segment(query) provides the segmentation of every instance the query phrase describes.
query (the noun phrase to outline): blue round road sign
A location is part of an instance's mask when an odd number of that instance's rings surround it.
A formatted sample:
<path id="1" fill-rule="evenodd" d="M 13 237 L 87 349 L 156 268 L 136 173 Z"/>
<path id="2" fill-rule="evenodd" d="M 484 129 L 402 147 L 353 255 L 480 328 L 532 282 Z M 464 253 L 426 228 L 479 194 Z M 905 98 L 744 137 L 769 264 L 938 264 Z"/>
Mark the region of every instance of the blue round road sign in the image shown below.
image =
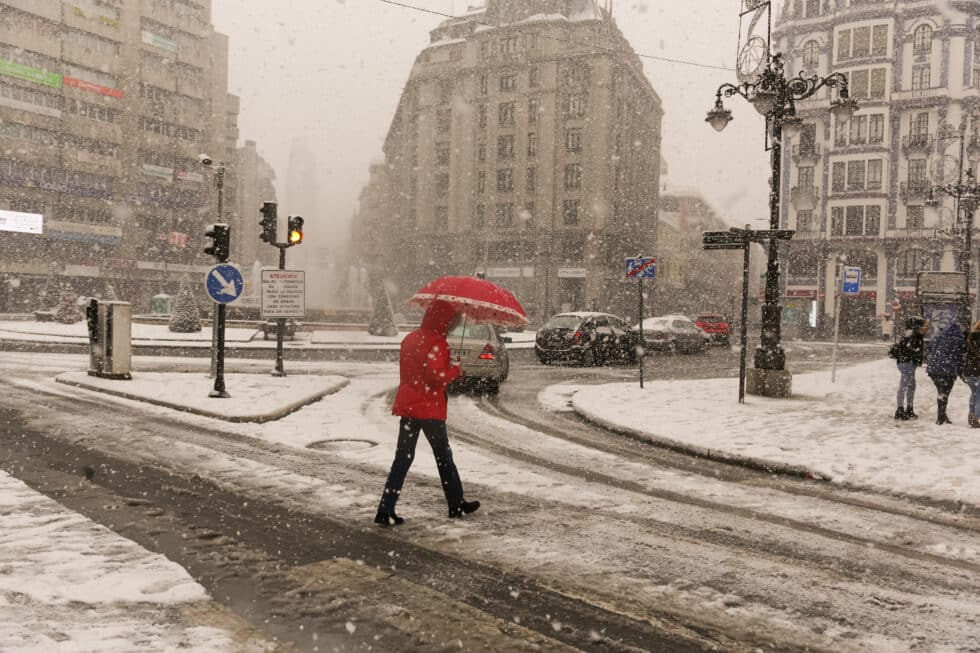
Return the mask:
<path id="1" fill-rule="evenodd" d="M 241 295 L 244 287 L 244 280 L 240 272 L 230 264 L 220 264 L 215 266 L 208 272 L 206 280 L 206 288 L 212 300 L 217 303 L 226 304 L 233 302 Z"/>

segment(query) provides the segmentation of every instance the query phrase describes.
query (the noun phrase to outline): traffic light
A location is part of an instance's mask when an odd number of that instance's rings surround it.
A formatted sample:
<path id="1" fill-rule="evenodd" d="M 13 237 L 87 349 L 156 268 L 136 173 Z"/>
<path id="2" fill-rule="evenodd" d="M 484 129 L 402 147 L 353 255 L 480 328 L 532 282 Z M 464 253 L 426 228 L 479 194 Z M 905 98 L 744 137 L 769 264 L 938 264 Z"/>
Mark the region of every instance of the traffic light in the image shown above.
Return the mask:
<path id="1" fill-rule="evenodd" d="M 263 216 L 260 222 L 261 228 L 261 240 L 269 244 L 276 245 L 277 217 L 277 204 L 274 202 L 264 202 L 260 211 Z"/>
<path id="2" fill-rule="evenodd" d="M 299 216 L 290 216 L 288 219 L 288 231 L 287 246 L 294 246 L 302 243 L 303 239 L 303 229 L 304 219 Z"/>
<path id="3" fill-rule="evenodd" d="M 223 263 L 228 260 L 230 249 L 230 225 L 222 223 L 209 225 L 205 232 L 205 237 L 211 240 L 211 243 L 204 249 L 204 253 L 216 258 L 218 262 Z"/>

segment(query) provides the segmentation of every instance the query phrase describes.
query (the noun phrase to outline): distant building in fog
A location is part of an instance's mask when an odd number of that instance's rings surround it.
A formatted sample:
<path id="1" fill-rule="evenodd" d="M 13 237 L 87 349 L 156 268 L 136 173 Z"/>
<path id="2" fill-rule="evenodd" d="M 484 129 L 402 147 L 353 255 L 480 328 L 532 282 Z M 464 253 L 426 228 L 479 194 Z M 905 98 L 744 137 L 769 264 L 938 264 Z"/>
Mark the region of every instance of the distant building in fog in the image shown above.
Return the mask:
<path id="1" fill-rule="evenodd" d="M 386 167 L 372 167 L 372 179 L 362 198 L 353 251 L 384 263 L 382 272 L 402 297 L 431 278 L 446 274 L 482 274 L 514 291 L 535 321 L 561 310 L 602 309 L 626 315 L 636 314 L 631 287 L 624 283 L 624 257 L 639 254 L 655 255 L 662 111 L 660 99 L 643 73 L 642 65 L 608 13 L 589 0 L 490 0 L 484 8 L 444 22 L 431 33 L 431 45 L 419 54 L 404 89 L 384 146 Z"/>
<path id="2" fill-rule="evenodd" d="M 149 297 L 161 291 L 174 292 L 181 277 L 199 277 L 212 260 L 203 254 L 205 225 L 218 220 L 212 168 L 203 168 L 197 157 L 202 153 L 228 165 L 223 220 L 231 222 L 235 252 L 246 229 L 238 223 L 238 199 L 242 189 L 237 174 L 238 98 L 227 93 L 228 38 L 212 31 L 210 0 L 179 0 L 125 3 L 120 0 L 3 0 L 0 11 L 0 208 L 44 215 L 43 235 L 0 232 L 0 270 L 22 280 L 18 299 L 23 308 L 39 291 L 49 272 L 70 281 L 80 294 L 104 295 L 111 286 L 120 299 L 132 302 L 137 310 L 146 310 Z M 242 216 L 257 222 L 257 212 Z"/>
<path id="3" fill-rule="evenodd" d="M 257 151 L 255 141 L 246 140 L 244 146 L 237 150 L 237 165 L 239 185 L 235 210 L 239 219 L 235 221 L 239 226 L 232 243 L 232 260 L 238 262 L 245 268 L 257 261 L 269 267 L 278 266 L 278 250 L 260 240 L 260 206 L 267 201 L 276 201 L 277 196 L 274 184 L 276 177 L 273 168 Z"/>

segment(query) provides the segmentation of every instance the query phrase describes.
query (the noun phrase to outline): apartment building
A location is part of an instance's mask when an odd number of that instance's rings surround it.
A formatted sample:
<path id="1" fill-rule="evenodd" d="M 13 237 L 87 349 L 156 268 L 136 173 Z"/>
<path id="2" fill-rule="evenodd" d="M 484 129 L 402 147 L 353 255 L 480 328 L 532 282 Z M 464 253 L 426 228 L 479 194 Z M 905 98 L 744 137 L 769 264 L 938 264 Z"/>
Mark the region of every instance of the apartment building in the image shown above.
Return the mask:
<path id="1" fill-rule="evenodd" d="M 787 250 L 784 305 L 812 315 L 824 327 L 832 319 L 837 258 L 863 269 L 862 291 L 858 297 L 843 300 L 842 331 L 845 335 L 872 336 L 881 330 L 881 321 L 910 310 L 918 271 L 954 270 L 963 232 L 956 218 L 956 200 L 930 194 L 932 185 L 954 181 L 969 168 L 977 169 L 980 149 L 980 2 L 909 0 L 791 0 L 784 3 L 774 33 L 774 48 L 785 54 L 788 74 L 821 75 L 840 72 L 848 77 L 851 95 L 860 101 L 860 109 L 848 122 L 835 122 L 828 110 L 831 94 L 823 92 L 795 107 L 806 123 L 790 147 L 785 147 L 782 224 L 797 231 Z M 970 290 L 977 289 L 975 271 Z"/>
<path id="2" fill-rule="evenodd" d="M 482 8 L 446 21 L 431 32 L 431 44 L 416 57 L 384 145 L 385 169 L 373 170 L 368 205 L 383 204 L 384 215 L 354 233 L 379 239 L 368 247 L 385 266 L 381 273 L 404 296 L 429 279 L 445 274 L 482 274 L 515 292 L 535 321 L 562 310 L 601 309 L 627 315 L 635 312 L 635 293 L 624 282 L 624 257 L 656 254 L 656 244 L 662 105 L 635 55 L 608 12 L 590 0 L 491 0 Z"/>
<path id="3" fill-rule="evenodd" d="M 173 292 L 181 278 L 201 274 L 210 261 L 202 254 L 204 225 L 217 221 L 213 174 L 219 162 L 229 166 L 224 179 L 224 220 L 235 223 L 238 176 L 236 167 L 238 98 L 227 93 L 228 39 L 212 30 L 210 0 L 5 0 L 0 3 L 0 209 L 43 215 L 43 234 L 0 232 L 0 270 L 20 279 L 21 304 L 28 304 L 48 275 L 60 276 L 81 294 L 104 295 L 112 293 L 142 311 L 156 292 Z M 199 155 L 204 152 L 215 161 L 211 168 L 200 165 Z"/>

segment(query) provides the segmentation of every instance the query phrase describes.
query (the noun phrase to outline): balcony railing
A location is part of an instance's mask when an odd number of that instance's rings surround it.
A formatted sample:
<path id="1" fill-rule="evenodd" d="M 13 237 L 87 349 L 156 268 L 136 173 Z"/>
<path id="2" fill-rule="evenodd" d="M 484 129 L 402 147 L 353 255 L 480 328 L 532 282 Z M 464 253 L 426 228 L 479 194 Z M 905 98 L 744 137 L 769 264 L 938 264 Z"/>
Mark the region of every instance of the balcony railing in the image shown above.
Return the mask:
<path id="1" fill-rule="evenodd" d="M 911 228 L 889 229 L 886 233 L 886 237 L 900 239 L 908 239 L 931 240 L 935 239 L 937 235 L 935 228 L 915 227 Z"/>
<path id="2" fill-rule="evenodd" d="M 796 230 L 793 236 L 793 241 L 810 240 L 817 240 L 825 238 L 823 232 L 815 229 L 806 229 L 804 230 Z"/>
<path id="3" fill-rule="evenodd" d="M 798 163 L 801 161 L 814 161 L 821 156 L 821 148 L 820 144 L 814 143 L 801 144 L 793 145 L 792 150 L 792 158 L 794 162 Z"/>
<path id="4" fill-rule="evenodd" d="M 902 144 L 903 151 L 907 156 L 910 151 L 917 151 L 928 150 L 932 145 L 933 141 L 933 135 L 928 133 L 921 134 L 912 134 L 902 137 Z"/>
<path id="5" fill-rule="evenodd" d="M 790 189 L 790 200 L 795 210 L 806 210 L 815 208 L 819 196 L 817 188 L 811 185 L 809 186 L 795 186 Z"/>
<path id="6" fill-rule="evenodd" d="M 925 201 L 930 199 L 931 189 L 930 183 L 926 180 L 915 180 L 900 183 L 900 196 L 904 202 L 908 202 L 911 200 L 920 200 Z"/>

